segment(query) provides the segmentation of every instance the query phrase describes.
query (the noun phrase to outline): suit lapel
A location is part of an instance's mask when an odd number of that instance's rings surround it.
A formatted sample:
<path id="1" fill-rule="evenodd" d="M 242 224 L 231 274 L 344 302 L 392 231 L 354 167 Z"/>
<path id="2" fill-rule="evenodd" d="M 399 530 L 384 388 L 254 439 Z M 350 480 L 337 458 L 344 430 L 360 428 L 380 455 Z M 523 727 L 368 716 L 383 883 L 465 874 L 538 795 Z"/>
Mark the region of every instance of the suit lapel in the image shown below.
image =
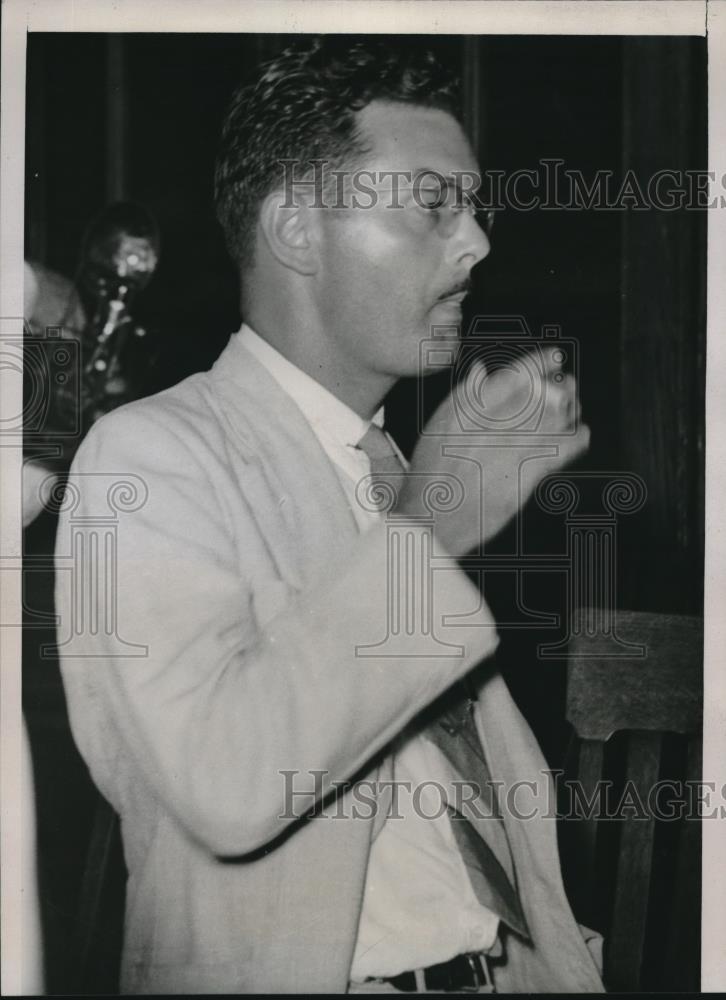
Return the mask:
<path id="1" fill-rule="evenodd" d="M 234 334 L 210 373 L 222 418 L 232 427 L 237 445 L 247 450 L 244 489 L 282 577 L 297 589 L 314 585 L 323 578 L 328 567 L 336 561 L 342 539 L 357 536 L 356 523 L 338 476 L 304 415 L 271 375 L 244 346 Z"/>

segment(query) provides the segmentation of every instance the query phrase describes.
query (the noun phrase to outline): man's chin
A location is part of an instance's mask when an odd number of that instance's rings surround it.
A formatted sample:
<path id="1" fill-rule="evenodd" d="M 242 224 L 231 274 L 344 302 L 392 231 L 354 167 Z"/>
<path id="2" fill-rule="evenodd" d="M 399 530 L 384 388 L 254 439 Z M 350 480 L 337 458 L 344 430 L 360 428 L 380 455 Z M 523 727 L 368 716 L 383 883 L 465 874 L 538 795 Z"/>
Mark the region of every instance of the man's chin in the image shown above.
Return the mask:
<path id="1" fill-rule="evenodd" d="M 431 310 L 431 321 L 433 326 L 450 324 L 461 325 L 463 313 L 462 303 L 455 299 L 443 299 L 436 302 Z"/>
<path id="2" fill-rule="evenodd" d="M 419 354 L 418 376 L 427 376 L 439 373 L 455 365 L 461 345 L 462 339 L 461 324 L 438 322 L 433 317 L 426 337 L 422 340 Z"/>
<path id="3" fill-rule="evenodd" d="M 458 349 L 462 341 L 462 326 L 460 314 L 457 319 L 452 318 L 447 321 L 444 314 L 440 319 L 433 310 L 430 316 L 429 327 L 424 340 L 424 346 L 434 348 L 438 345 L 445 349 Z"/>
<path id="4" fill-rule="evenodd" d="M 399 379 L 431 375 L 446 369 L 455 363 L 461 346 L 461 329 L 459 324 L 437 322 L 429 316 L 426 323 L 422 323 L 418 328 L 412 328 L 407 336 L 400 336 L 398 356 L 394 359 L 389 356 L 388 365 L 385 369 L 378 368 Z"/>

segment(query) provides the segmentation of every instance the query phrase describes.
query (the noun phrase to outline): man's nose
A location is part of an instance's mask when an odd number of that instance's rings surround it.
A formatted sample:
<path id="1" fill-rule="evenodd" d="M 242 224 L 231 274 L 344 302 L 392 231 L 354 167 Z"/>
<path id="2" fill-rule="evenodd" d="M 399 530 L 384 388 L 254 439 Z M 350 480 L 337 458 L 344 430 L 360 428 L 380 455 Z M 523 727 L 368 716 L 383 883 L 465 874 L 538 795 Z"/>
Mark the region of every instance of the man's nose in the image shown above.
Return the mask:
<path id="1" fill-rule="evenodd" d="M 454 250 L 457 263 L 464 264 L 470 269 L 487 256 L 491 249 L 491 244 L 486 234 L 479 224 L 474 216 L 467 213 L 462 213 L 457 231 L 454 237 L 455 243 Z"/>

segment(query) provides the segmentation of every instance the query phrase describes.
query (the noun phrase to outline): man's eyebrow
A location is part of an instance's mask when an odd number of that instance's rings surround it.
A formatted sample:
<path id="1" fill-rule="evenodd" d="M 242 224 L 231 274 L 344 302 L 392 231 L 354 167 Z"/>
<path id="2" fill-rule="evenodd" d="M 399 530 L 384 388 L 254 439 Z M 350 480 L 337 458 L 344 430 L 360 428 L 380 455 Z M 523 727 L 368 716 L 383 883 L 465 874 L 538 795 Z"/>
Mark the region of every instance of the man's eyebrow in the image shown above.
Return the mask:
<path id="1" fill-rule="evenodd" d="M 446 190 L 453 190 L 460 194 L 463 190 L 466 194 L 472 194 L 477 192 L 481 186 L 482 180 L 480 170 L 458 170 L 445 174 L 431 167 L 416 167 L 411 171 L 412 181 L 415 182 L 428 176 L 432 184 L 445 185 Z"/>

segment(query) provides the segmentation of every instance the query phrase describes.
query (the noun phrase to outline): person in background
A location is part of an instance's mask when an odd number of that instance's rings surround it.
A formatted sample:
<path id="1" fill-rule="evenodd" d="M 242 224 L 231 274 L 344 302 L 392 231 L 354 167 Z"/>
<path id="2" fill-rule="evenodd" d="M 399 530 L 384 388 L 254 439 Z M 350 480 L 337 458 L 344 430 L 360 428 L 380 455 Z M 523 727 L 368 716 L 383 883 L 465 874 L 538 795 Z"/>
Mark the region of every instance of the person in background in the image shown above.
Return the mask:
<path id="1" fill-rule="evenodd" d="M 134 320 L 133 309 L 137 295 L 149 284 L 158 263 L 159 235 L 155 221 L 143 206 L 118 201 L 105 207 L 87 227 L 81 251 L 81 260 L 75 283 L 35 261 L 25 261 L 24 316 L 26 327 L 24 371 L 25 381 L 25 456 L 22 498 L 23 528 L 32 523 L 46 507 L 59 501 L 59 486 L 86 431 L 99 416 L 130 400 L 142 396 L 157 354 L 147 330 Z"/>
<path id="2" fill-rule="evenodd" d="M 52 405 L 50 398 L 52 386 L 40 358 L 33 357 L 33 350 L 29 345 L 30 337 L 42 337 L 47 329 L 65 331 L 64 336 L 77 342 L 86 324 L 86 317 L 75 287 L 68 279 L 36 262 L 26 260 L 24 264 L 24 317 L 26 329 L 24 369 L 25 379 L 25 410 L 28 414 L 31 396 L 44 398 L 49 409 Z M 33 523 L 50 501 L 59 479 L 58 462 L 54 461 L 56 449 L 32 449 L 27 447 L 27 436 L 22 478 L 22 515 L 23 529 Z M 32 454 L 41 452 L 41 457 L 34 458 Z"/>

